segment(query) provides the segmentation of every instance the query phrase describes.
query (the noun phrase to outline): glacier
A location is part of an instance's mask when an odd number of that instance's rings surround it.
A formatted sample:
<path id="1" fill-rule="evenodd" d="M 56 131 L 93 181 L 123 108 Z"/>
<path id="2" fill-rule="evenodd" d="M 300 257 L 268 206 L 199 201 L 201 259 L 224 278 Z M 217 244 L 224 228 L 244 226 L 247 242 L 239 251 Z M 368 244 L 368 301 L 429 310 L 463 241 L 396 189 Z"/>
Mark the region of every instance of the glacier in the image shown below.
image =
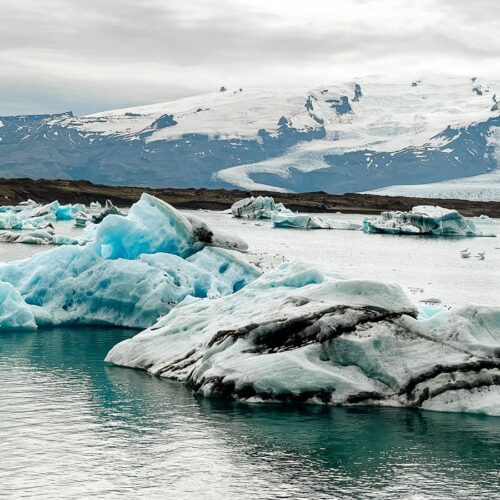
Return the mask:
<path id="1" fill-rule="evenodd" d="M 370 217 L 366 217 L 363 222 L 363 230 L 367 233 L 405 234 L 412 235 L 453 236 L 463 236 L 467 237 L 480 236 L 495 236 L 495 235 L 478 231 L 473 221 L 462 216 L 455 210 L 446 209 L 438 206 L 414 206 L 410 212 L 392 211 L 382 212 L 380 216 Z"/>
<path id="2" fill-rule="evenodd" d="M 287 401 L 345 405 L 381 405 L 443 411 L 479 413 L 500 416 L 500 308 L 469 306 L 455 310 L 433 313 L 429 319 L 418 319 L 418 311 L 398 285 L 364 280 L 351 280 L 316 266 L 296 261 L 282 264 L 235 293 L 215 300 L 196 300 L 182 303 L 155 324 L 137 335 L 114 346 L 107 355 L 106 361 L 113 364 L 146 370 L 151 374 L 187 383 L 200 395 L 229 397 L 248 402 Z"/>
<path id="3" fill-rule="evenodd" d="M 497 99 L 499 80 L 481 81 L 481 95 L 474 90 L 480 84 L 469 77 L 428 77 L 415 86 L 411 80 L 373 76 L 350 81 L 305 88 L 231 89 L 144 106 L 104 111 L 86 116 L 75 116 L 70 112 L 48 115 L 1 116 L 0 141 L 2 147 L 0 174 L 5 177 L 79 179 L 83 176 L 95 183 L 159 187 L 242 188 L 248 191 L 269 190 L 302 192 L 321 191 L 340 193 L 372 190 L 398 185 L 417 185 L 427 192 L 426 184 L 462 180 L 450 188 L 437 184 L 432 192 L 453 191 L 460 196 L 491 197 L 498 199 L 498 168 L 500 119 Z M 474 179 L 487 175 L 477 186 Z"/>
<path id="4" fill-rule="evenodd" d="M 235 251 L 246 251 L 247 245 L 237 237 L 212 229 L 197 216 L 186 217 L 166 203 L 147 194 L 143 194 L 140 200 L 132 206 L 127 216 L 109 215 L 89 233 L 88 242 L 82 246 L 65 245 L 37 254 L 26 260 L 0 264 L 0 285 L 3 291 L 0 297 L 0 318 L 7 318 L 0 323 L 0 328 L 21 328 L 73 324 L 103 324 L 141 328 L 147 327 L 189 296 L 214 298 L 234 292 L 259 276 L 260 271 L 239 257 Z"/>

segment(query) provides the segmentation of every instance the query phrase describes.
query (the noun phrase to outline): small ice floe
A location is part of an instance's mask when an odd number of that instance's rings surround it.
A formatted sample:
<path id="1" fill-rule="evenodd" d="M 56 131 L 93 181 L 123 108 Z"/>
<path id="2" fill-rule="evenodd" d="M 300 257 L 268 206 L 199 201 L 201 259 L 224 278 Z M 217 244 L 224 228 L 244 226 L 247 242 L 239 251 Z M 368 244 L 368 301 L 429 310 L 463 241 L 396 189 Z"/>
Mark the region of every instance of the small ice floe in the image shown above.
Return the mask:
<path id="1" fill-rule="evenodd" d="M 89 219 L 88 218 L 84 212 L 79 212 L 74 218 L 74 223 L 75 227 L 85 227 Z"/>
<path id="2" fill-rule="evenodd" d="M 125 216 L 126 214 L 121 211 L 113 205 L 113 204 L 110 200 L 106 200 L 106 202 L 103 211 L 99 214 L 92 216 L 91 222 L 95 224 L 99 224 L 109 215 L 114 215 Z"/>

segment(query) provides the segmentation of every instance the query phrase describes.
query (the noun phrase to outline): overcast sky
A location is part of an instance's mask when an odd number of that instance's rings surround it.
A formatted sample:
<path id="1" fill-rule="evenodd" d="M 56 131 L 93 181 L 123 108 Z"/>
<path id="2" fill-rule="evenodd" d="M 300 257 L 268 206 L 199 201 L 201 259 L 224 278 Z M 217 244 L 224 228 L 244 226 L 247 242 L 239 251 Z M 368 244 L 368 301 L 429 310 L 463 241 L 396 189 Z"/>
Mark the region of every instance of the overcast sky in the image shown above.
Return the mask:
<path id="1" fill-rule="evenodd" d="M 447 73 L 498 79 L 500 68 L 500 0 L 118 0 L 0 0 L 0 114 L 38 113 L 71 110 L 78 114 L 163 101 L 216 89 L 220 87 L 313 86 L 378 73 L 404 78 L 420 77 L 430 73 Z"/>

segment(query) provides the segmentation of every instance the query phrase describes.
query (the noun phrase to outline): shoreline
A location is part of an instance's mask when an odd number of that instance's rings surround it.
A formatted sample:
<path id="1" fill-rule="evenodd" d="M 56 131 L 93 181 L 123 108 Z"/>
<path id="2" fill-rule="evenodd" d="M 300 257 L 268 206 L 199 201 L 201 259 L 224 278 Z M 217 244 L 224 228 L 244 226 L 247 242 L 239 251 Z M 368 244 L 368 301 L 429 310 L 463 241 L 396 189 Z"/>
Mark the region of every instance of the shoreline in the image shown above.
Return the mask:
<path id="1" fill-rule="evenodd" d="M 48 203 L 57 199 L 62 203 L 83 203 L 88 204 L 93 201 L 99 201 L 102 205 L 108 199 L 117 206 L 129 206 L 137 200 L 144 191 L 170 203 L 176 208 L 193 209 L 226 210 L 236 201 L 252 195 L 272 196 L 276 202 L 281 202 L 294 211 L 305 212 L 378 214 L 383 211 L 406 211 L 417 205 L 438 205 L 444 208 L 455 209 L 465 216 L 469 217 L 483 215 L 500 218 L 500 202 L 488 201 L 484 202 L 454 199 L 441 199 L 350 193 L 335 195 L 322 192 L 296 193 L 285 193 L 266 191 L 255 191 L 197 188 L 158 188 L 102 185 L 83 180 L 55 180 L 19 178 L 0 178 L 0 205 L 13 205 L 29 199 L 42 203 Z"/>

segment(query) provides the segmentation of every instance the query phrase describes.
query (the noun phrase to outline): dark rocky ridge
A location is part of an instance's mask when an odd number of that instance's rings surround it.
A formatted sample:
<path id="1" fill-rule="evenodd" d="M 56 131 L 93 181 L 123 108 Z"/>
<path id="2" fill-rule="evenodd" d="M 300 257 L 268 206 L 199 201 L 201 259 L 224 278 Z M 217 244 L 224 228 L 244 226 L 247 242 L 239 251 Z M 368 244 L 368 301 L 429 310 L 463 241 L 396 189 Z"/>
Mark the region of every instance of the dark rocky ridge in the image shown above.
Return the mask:
<path id="1" fill-rule="evenodd" d="M 15 179 L 0 178 L 0 205 L 16 204 L 29 198 L 41 203 L 47 203 L 57 199 L 62 203 L 88 203 L 98 201 L 103 204 L 108 198 L 117 206 L 129 206 L 137 200 L 144 191 L 170 203 L 177 208 L 222 210 L 228 208 L 236 201 L 244 197 L 262 195 L 274 197 L 275 201 L 284 203 L 290 209 L 301 212 L 335 212 L 373 214 L 388 210 L 408 210 L 417 205 L 435 205 L 458 210 L 463 216 L 477 216 L 484 214 L 493 217 L 500 217 L 500 202 L 487 202 L 446 199 L 434 199 L 411 197 L 396 197 L 366 194 L 347 193 L 340 195 L 334 195 L 323 192 L 298 193 L 281 193 L 260 191 L 252 192 L 240 190 L 180 188 L 164 188 L 156 189 L 143 187 L 113 186 L 95 184 L 85 181 L 30 179 L 25 178 Z"/>

